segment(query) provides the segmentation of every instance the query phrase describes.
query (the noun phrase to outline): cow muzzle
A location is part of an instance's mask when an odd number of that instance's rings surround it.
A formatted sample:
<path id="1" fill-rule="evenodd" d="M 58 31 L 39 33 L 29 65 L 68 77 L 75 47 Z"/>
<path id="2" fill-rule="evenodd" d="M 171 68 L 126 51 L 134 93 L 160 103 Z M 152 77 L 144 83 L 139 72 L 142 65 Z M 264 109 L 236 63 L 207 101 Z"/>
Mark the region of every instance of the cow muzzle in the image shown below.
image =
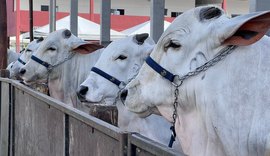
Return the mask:
<path id="1" fill-rule="evenodd" d="M 88 91 L 89 90 L 87 86 L 80 86 L 77 92 L 76 92 L 79 99 L 79 100 L 83 102 L 86 101 L 86 95 Z"/>

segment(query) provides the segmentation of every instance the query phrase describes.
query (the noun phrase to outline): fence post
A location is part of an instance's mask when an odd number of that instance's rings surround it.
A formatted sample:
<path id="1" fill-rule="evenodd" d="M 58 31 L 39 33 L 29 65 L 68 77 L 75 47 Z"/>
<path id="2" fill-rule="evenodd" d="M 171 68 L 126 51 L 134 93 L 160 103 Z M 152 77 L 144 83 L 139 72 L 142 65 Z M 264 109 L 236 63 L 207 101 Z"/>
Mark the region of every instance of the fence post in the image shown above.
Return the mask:
<path id="1" fill-rule="evenodd" d="M 153 39 L 156 43 L 157 42 L 164 31 L 164 16 L 165 0 L 151 0 L 151 6 L 150 23 L 150 35 Z"/>
<path id="2" fill-rule="evenodd" d="M 9 154 L 9 127 L 10 103 L 10 84 L 8 83 L 1 82 L 1 118 L 0 116 L 1 121 L 0 130 L 1 130 L 0 137 L 0 155 L 3 156 L 8 156 Z"/>
<path id="3" fill-rule="evenodd" d="M 71 0 L 70 11 L 70 29 L 73 35 L 74 34 L 76 37 L 78 34 L 78 0 Z"/>
<path id="4" fill-rule="evenodd" d="M 110 42 L 110 31 L 111 15 L 111 0 L 101 0 L 100 23 L 101 27 L 100 32 L 100 44 L 105 45 L 103 46 L 107 46 Z"/>
<path id="5" fill-rule="evenodd" d="M 49 21 L 50 19 L 50 28 L 49 32 L 52 32 L 56 30 L 56 0 L 50 0 L 49 12 L 50 16 Z"/>

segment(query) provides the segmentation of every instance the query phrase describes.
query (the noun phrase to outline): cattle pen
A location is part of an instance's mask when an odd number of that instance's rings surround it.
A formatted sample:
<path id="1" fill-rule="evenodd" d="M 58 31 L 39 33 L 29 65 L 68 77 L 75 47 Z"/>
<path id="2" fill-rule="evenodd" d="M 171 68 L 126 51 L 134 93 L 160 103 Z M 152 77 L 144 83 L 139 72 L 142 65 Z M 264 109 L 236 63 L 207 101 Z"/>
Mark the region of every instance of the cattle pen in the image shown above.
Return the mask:
<path id="1" fill-rule="evenodd" d="M 102 156 L 109 155 L 122 156 L 126 155 L 131 156 L 140 155 L 138 156 L 151 155 L 162 155 L 166 156 L 175 155 L 180 155 L 177 152 L 163 145 L 153 141 L 135 133 L 129 133 L 123 132 L 118 128 L 105 122 L 73 108 L 48 96 L 33 90 L 15 80 L 0 78 L 0 84 L 1 88 L 0 92 L 1 112 L 0 150 L 2 156 L 21 155 L 47 155 L 55 156 L 62 155 L 77 155 Z"/>

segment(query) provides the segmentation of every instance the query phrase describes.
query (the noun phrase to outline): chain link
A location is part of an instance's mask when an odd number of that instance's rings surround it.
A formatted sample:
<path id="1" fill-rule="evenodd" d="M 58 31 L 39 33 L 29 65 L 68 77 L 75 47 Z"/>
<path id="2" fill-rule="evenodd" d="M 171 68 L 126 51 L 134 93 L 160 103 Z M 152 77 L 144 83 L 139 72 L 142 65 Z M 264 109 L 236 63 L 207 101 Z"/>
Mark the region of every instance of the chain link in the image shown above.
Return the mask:
<path id="1" fill-rule="evenodd" d="M 231 54 L 236 47 L 237 46 L 229 46 L 223 50 L 216 56 L 212 59 L 207 62 L 203 65 L 197 68 L 193 71 L 189 72 L 185 75 L 181 77 L 180 77 L 177 75 L 175 75 L 175 79 L 172 83 L 174 87 L 175 85 L 175 92 L 174 90 L 175 97 L 173 105 L 174 109 L 172 117 L 173 117 L 173 126 L 175 125 L 177 114 L 177 107 L 178 103 L 179 87 L 182 85 L 183 81 L 193 76 L 197 75 L 202 72 L 205 71 L 216 64 L 220 61 L 224 59 L 227 55 Z M 176 81 L 177 79 L 177 82 L 175 82 Z"/>
<path id="2" fill-rule="evenodd" d="M 224 59 L 228 54 L 232 53 L 233 49 L 237 48 L 235 47 L 237 46 L 230 46 L 228 47 L 224 50 L 221 52 L 215 57 L 209 61 L 207 62 L 203 65 L 195 69 L 195 71 L 188 72 L 188 73 L 180 78 L 179 77 L 179 81 L 181 81 L 182 82 L 190 77 L 197 75 L 202 72 L 205 71 L 216 64 L 218 62 Z"/>

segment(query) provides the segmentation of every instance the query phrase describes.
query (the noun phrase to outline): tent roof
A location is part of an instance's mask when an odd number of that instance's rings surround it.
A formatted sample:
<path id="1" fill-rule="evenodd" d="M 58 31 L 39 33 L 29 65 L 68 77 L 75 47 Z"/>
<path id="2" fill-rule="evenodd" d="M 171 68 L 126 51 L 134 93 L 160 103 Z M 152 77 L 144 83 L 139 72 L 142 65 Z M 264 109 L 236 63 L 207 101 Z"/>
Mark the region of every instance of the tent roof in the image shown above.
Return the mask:
<path id="1" fill-rule="evenodd" d="M 100 25 L 98 24 L 78 16 L 78 37 L 88 40 L 100 40 Z M 56 30 L 62 29 L 66 29 L 65 28 L 70 30 L 70 16 L 67 16 L 63 18 L 56 21 Z M 49 24 L 46 25 L 41 27 L 34 30 L 34 37 L 39 37 L 41 36 L 46 37 L 49 33 Z M 112 40 L 118 39 L 121 38 L 126 37 L 126 35 L 120 32 L 115 31 L 111 29 L 110 31 L 111 39 Z M 24 36 L 27 37 L 27 35 Z"/>
<path id="2" fill-rule="evenodd" d="M 123 33 L 130 36 L 131 35 L 139 34 L 144 33 L 149 33 L 150 35 L 150 21 L 145 22 L 143 23 L 130 28 L 123 31 L 121 32 Z M 165 21 L 164 21 L 164 30 L 168 29 L 166 28 L 172 23 Z"/>

